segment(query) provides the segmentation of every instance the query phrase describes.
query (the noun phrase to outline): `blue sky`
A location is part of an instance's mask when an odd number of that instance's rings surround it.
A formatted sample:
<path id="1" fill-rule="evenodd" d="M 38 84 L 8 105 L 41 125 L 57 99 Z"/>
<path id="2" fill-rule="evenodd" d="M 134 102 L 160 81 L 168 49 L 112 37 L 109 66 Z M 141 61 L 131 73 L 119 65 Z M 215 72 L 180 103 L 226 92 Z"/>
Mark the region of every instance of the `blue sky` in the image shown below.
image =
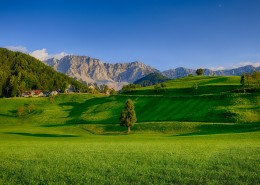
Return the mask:
<path id="1" fill-rule="evenodd" d="M 87 55 L 109 63 L 139 61 L 161 70 L 179 67 L 197 68 L 201 67 L 214 68 L 223 67 L 228 68 L 248 64 L 260 65 L 260 0 L 84 0 L 46 0 L 42 1 L 30 0 L 17 1 L 9 0 L 0 0 L 0 19 L 1 23 L 0 32 L 0 47 L 7 47 L 24 51 L 35 56 L 43 57 L 60 56 L 66 54 Z"/>

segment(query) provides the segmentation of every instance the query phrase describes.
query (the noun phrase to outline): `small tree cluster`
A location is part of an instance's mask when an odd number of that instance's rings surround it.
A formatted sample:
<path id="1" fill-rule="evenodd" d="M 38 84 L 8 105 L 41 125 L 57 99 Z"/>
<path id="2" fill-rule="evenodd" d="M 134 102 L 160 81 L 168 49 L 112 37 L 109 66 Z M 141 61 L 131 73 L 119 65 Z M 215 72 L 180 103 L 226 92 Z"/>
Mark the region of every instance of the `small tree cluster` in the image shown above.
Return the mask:
<path id="1" fill-rule="evenodd" d="M 88 89 L 88 93 L 95 94 L 102 93 L 102 89 L 101 91 L 102 87 L 102 86 L 97 85 L 99 84 L 93 83 L 95 84 L 90 84 L 88 87 L 89 91 Z"/>
<path id="2" fill-rule="evenodd" d="M 21 117 L 22 116 L 26 114 L 30 114 L 31 113 L 35 110 L 35 106 L 31 103 L 30 104 L 26 104 L 22 106 L 18 107 L 17 112 L 17 116 Z"/>
<path id="3" fill-rule="evenodd" d="M 123 92 L 127 92 L 135 90 L 136 88 L 140 88 L 142 86 L 138 84 L 127 84 L 129 85 L 124 85 L 122 89 Z"/>
<path id="4" fill-rule="evenodd" d="M 92 94 L 98 94 L 99 93 L 99 89 L 97 88 L 90 88 L 89 92 Z"/>
<path id="5" fill-rule="evenodd" d="M 168 86 L 164 83 L 159 83 L 161 84 L 156 84 L 154 87 L 154 88 L 157 93 L 161 91 L 163 89 L 167 87 Z"/>
<path id="6" fill-rule="evenodd" d="M 114 90 L 114 88 L 110 89 L 110 95 L 116 95 L 117 93 L 118 92 Z"/>
<path id="7" fill-rule="evenodd" d="M 245 86 L 250 87 L 260 88 L 260 72 L 256 71 L 255 71 L 251 74 L 246 73 L 241 75 L 241 77 L 240 82 L 243 87 Z"/>
<path id="8" fill-rule="evenodd" d="M 105 85 L 102 90 L 102 93 L 106 94 L 115 95 L 116 93 L 117 92 L 113 89 L 115 88 L 110 88 L 106 85 Z"/>

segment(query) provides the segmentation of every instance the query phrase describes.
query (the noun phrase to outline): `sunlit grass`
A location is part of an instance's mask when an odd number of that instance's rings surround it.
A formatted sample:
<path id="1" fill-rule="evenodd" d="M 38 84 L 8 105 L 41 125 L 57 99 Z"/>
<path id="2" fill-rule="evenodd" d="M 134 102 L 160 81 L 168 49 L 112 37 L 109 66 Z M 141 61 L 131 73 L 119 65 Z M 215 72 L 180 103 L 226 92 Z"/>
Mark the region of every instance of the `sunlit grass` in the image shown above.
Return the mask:
<path id="1" fill-rule="evenodd" d="M 260 163 L 259 133 L 252 133 L 248 134 L 242 134 L 182 137 L 166 135 L 147 135 L 99 136 L 87 135 L 81 138 L 39 138 L 29 136 L 25 139 L 19 135 L 15 136 L 17 140 L 11 140 L 1 139 L 0 152 L 1 157 L 0 162 L 0 182 L 3 184 L 51 184 L 55 183 L 62 184 L 170 184 L 258 184 L 260 181 L 259 175 Z"/>

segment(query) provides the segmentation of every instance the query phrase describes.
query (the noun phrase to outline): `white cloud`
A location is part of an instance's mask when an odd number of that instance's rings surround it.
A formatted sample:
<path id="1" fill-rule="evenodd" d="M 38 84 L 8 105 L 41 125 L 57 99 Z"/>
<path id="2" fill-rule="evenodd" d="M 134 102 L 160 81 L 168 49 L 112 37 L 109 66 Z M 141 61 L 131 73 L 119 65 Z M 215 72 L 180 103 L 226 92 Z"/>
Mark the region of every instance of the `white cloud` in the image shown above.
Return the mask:
<path id="1" fill-rule="evenodd" d="M 43 48 L 43 49 L 36 50 L 31 52 L 27 50 L 28 49 L 24 46 L 4 46 L 4 48 L 6 48 L 12 51 L 17 51 L 25 53 L 27 53 L 32 56 L 42 61 L 52 58 L 60 59 L 67 55 L 69 55 L 68 53 L 64 52 L 62 52 L 54 54 L 49 54 L 47 50 L 48 49 Z"/>
<path id="2" fill-rule="evenodd" d="M 23 46 L 6 46 L 4 47 L 12 51 L 17 51 L 25 53 L 27 53 L 27 48 Z"/>
<path id="3" fill-rule="evenodd" d="M 44 48 L 40 50 L 36 50 L 30 53 L 30 55 L 42 61 L 46 60 L 46 58 L 47 60 L 49 55 L 46 49 Z"/>
<path id="4" fill-rule="evenodd" d="M 248 61 L 244 62 L 240 62 L 238 65 L 238 67 L 246 66 L 247 65 L 251 65 L 255 67 L 259 67 L 260 66 L 260 62 L 251 62 Z"/>
<path id="5" fill-rule="evenodd" d="M 214 71 L 219 70 L 225 70 L 226 68 L 222 66 L 217 66 L 219 67 L 214 67 L 208 68 Z"/>
<path id="6" fill-rule="evenodd" d="M 212 71 L 220 70 L 224 70 L 237 68 L 249 65 L 251 65 L 255 67 L 259 67 L 260 66 L 260 62 L 253 62 L 245 61 L 247 62 L 242 62 L 235 64 L 227 66 L 223 67 L 225 66 L 210 67 L 209 69 L 214 70 Z"/>
<path id="7" fill-rule="evenodd" d="M 49 54 L 49 58 L 53 58 L 60 59 L 67 55 L 70 55 L 68 53 L 62 52 L 61 53 L 50 55 Z"/>
<path id="8" fill-rule="evenodd" d="M 36 50 L 30 53 L 30 55 L 42 61 L 52 58 L 61 59 L 63 57 L 70 54 L 63 52 L 56 54 L 49 54 L 47 50 L 47 49 L 44 48 L 40 50 Z"/>

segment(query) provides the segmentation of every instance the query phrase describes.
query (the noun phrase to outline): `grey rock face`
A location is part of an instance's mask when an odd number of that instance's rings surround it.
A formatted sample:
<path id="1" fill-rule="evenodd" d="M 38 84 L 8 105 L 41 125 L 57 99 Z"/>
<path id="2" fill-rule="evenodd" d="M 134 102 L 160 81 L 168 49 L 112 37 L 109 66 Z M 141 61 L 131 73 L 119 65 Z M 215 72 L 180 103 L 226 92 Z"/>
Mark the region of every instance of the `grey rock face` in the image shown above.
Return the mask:
<path id="1" fill-rule="evenodd" d="M 196 75 L 195 70 L 191 69 L 183 68 L 184 67 L 179 67 L 179 68 L 167 70 L 162 72 L 163 75 L 171 79 L 172 79 L 188 76 L 190 74 Z"/>
<path id="2" fill-rule="evenodd" d="M 222 76 L 239 76 L 243 74 L 244 73 L 252 73 L 256 70 L 258 69 L 252 66 L 253 65 L 249 65 L 247 66 L 241 67 L 233 69 L 227 70 L 219 70 L 215 72 L 217 74 L 215 75 Z"/>
<path id="3" fill-rule="evenodd" d="M 129 63 L 118 63 L 114 64 L 104 63 L 98 59 L 91 58 L 86 56 L 81 56 L 69 55 L 60 59 L 60 60 L 53 58 L 44 61 L 44 63 L 52 67 L 57 71 L 68 75 L 79 80 L 89 83 L 106 84 L 113 88 L 117 90 L 121 88 L 124 84 L 131 83 L 151 73 L 158 72 L 159 71 L 138 61 Z"/>

